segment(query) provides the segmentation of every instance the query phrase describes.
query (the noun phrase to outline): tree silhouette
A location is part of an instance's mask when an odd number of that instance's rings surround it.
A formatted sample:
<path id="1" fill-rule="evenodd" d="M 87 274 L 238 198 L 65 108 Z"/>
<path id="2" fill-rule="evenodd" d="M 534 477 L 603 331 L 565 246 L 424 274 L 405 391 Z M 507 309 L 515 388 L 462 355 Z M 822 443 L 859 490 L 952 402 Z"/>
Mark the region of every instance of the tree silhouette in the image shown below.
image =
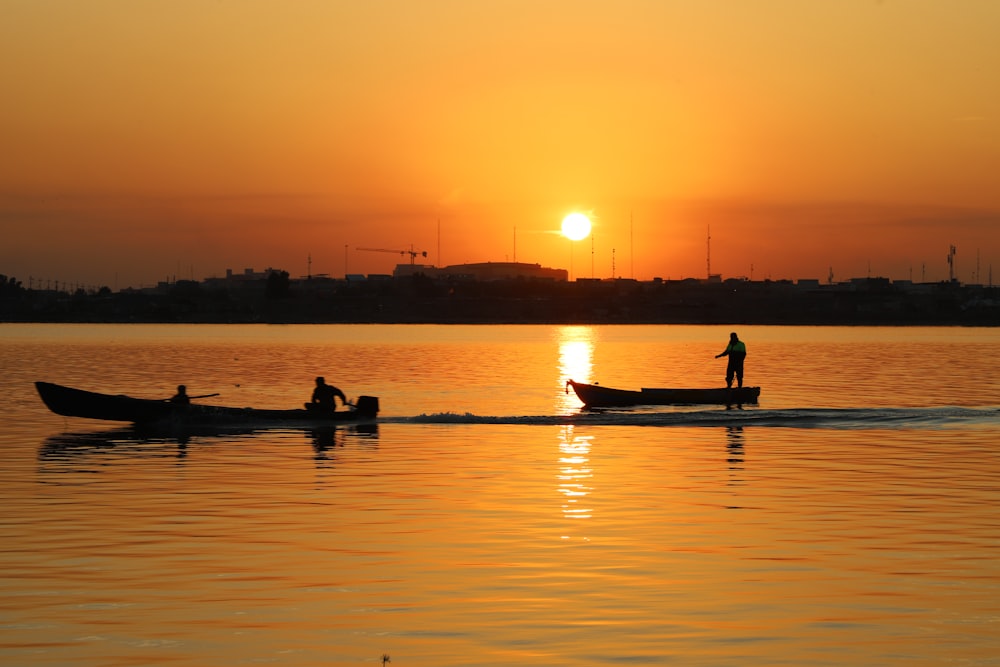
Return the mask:
<path id="1" fill-rule="evenodd" d="M 266 293 L 268 298 L 285 298 L 289 296 L 290 290 L 290 277 L 288 271 L 271 271 L 267 279 Z"/>

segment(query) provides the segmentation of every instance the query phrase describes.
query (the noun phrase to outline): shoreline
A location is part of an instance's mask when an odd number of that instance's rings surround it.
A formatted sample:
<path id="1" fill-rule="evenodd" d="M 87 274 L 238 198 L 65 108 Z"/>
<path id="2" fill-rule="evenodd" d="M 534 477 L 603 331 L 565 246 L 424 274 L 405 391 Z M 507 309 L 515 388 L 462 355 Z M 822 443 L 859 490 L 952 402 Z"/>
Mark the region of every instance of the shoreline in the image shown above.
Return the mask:
<path id="1" fill-rule="evenodd" d="M 400 279 L 356 285 L 345 282 L 301 283 L 279 292 L 249 286 L 236 289 L 210 289 L 189 281 L 165 285 L 155 290 L 88 293 L 20 290 L 0 297 L 0 322 L 72 323 L 341 324 L 540 324 L 559 325 L 638 324 L 848 326 L 1000 326 L 1000 288 L 942 283 L 903 287 L 877 279 L 857 283 L 804 287 L 787 282 L 643 283 L 628 280 L 571 282 L 517 281 L 441 283 L 416 279 Z"/>

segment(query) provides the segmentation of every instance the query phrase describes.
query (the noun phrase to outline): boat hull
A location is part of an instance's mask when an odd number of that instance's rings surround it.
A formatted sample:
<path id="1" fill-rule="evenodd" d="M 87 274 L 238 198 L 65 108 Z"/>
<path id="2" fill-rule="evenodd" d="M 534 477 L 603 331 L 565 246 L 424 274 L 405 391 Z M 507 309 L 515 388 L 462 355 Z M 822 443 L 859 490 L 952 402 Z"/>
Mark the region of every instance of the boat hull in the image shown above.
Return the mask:
<path id="1" fill-rule="evenodd" d="M 356 409 L 336 412 L 321 412 L 303 409 L 258 409 L 194 404 L 182 405 L 163 400 L 145 399 L 86 391 L 47 382 L 36 382 L 35 386 L 43 402 L 52 412 L 64 416 L 133 423 L 143 425 L 175 425 L 193 427 L 228 426 L 318 426 L 375 421 L 379 409 L 377 397 L 363 396 L 358 399 Z"/>
<path id="2" fill-rule="evenodd" d="M 618 389 L 591 384 L 580 383 L 571 380 L 567 382 L 587 408 L 614 407 L 623 407 L 647 405 L 688 405 L 711 404 L 716 405 L 757 404 L 759 400 L 760 387 L 724 388 L 643 388 L 639 391 Z"/>

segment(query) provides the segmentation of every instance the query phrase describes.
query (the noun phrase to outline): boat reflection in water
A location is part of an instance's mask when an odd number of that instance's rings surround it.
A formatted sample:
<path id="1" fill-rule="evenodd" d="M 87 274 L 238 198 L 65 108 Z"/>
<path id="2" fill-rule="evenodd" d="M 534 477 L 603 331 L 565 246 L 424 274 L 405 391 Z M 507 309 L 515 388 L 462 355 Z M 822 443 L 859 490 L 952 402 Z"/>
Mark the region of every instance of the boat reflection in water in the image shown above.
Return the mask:
<path id="1" fill-rule="evenodd" d="M 189 446 L 203 445 L 209 447 L 222 444 L 248 446 L 255 440 L 280 441 L 293 440 L 300 441 L 304 435 L 312 445 L 315 460 L 328 460 L 331 451 L 352 441 L 366 443 L 377 441 L 379 433 L 377 423 L 367 423 L 307 428 L 288 428 L 272 429 L 229 427 L 178 428 L 169 426 L 132 425 L 103 431 L 66 432 L 47 438 L 38 450 L 39 462 L 53 464 L 79 462 L 83 460 L 100 461 L 103 466 L 115 460 L 171 458 L 184 459 L 189 455 Z"/>
<path id="2" fill-rule="evenodd" d="M 377 441 L 378 437 L 378 423 L 364 423 L 349 426 L 314 428 L 307 430 L 315 453 L 314 459 L 318 461 L 329 461 L 334 450 L 338 447 L 345 447 L 349 439 Z"/>

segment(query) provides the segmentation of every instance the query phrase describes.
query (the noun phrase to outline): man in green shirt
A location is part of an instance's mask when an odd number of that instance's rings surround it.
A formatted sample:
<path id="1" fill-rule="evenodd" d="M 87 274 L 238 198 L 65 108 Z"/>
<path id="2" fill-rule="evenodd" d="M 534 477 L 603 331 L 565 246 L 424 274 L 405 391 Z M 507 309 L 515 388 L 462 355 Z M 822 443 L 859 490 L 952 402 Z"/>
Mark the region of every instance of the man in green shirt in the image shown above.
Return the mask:
<path id="1" fill-rule="evenodd" d="M 747 353 L 745 343 L 739 340 L 737 334 L 734 332 L 730 334 L 730 341 L 723 353 L 718 354 L 715 358 L 719 358 L 725 356 L 729 356 L 726 374 L 726 380 L 727 388 L 731 388 L 734 377 L 737 379 L 739 389 L 743 387 L 744 365 L 744 361 Z"/>

